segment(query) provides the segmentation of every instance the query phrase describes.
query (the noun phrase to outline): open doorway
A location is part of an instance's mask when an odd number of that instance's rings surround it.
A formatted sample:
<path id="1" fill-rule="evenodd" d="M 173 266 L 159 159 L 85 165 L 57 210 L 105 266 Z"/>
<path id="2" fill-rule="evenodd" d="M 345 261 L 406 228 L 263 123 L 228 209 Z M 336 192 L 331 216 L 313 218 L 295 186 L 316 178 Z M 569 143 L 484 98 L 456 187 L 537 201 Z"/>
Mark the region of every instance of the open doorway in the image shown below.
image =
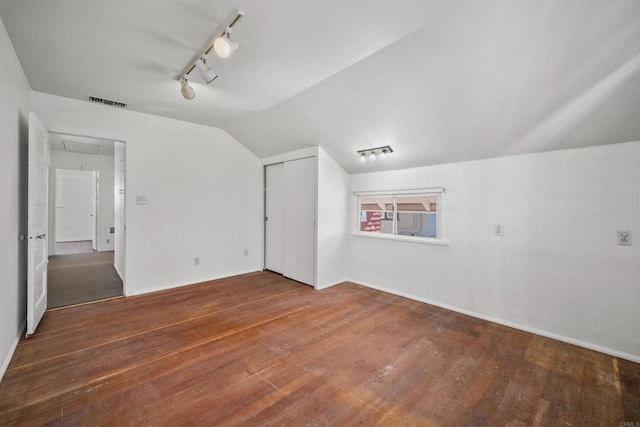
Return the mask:
<path id="1" fill-rule="evenodd" d="M 118 258 L 124 258 L 124 245 L 118 246 L 115 240 L 124 241 L 124 227 L 119 227 L 125 210 L 120 209 L 124 192 L 124 178 L 120 179 L 120 169 L 124 172 L 123 144 L 107 139 L 49 132 L 51 152 L 49 203 L 49 228 L 48 299 L 47 308 L 52 309 L 123 296 L 123 276 L 115 266 Z M 116 156 L 116 145 L 123 150 Z"/>
<path id="2" fill-rule="evenodd" d="M 97 251 L 99 211 L 99 171 L 91 170 L 82 170 L 54 168 L 53 172 L 55 176 L 55 185 L 53 189 L 55 193 L 55 255 L 62 255 Z"/>

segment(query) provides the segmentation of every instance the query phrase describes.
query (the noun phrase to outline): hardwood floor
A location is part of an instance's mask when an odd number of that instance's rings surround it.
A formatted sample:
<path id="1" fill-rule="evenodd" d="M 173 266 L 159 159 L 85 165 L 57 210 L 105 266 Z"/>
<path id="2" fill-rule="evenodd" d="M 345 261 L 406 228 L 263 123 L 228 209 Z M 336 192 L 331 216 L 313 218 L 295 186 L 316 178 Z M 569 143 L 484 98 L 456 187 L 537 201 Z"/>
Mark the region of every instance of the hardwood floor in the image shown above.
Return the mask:
<path id="1" fill-rule="evenodd" d="M 259 272 L 157 293 L 47 312 L 35 336 L 21 341 L 0 387 L 0 424 L 7 425 L 240 425 L 535 425 L 617 425 L 624 421 L 640 421 L 640 365 L 606 355 L 348 283 L 319 292 L 270 272 Z"/>

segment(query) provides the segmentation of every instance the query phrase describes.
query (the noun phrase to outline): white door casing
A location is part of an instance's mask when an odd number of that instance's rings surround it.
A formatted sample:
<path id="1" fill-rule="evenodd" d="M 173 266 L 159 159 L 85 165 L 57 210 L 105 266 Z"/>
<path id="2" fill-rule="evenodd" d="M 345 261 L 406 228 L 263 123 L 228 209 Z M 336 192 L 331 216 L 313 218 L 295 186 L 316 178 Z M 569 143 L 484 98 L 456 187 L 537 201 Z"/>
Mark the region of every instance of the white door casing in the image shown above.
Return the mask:
<path id="1" fill-rule="evenodd" d="M 47 307 L 47 299 L 48 225 L 48 197 L 49 158 L 48 131 L 36 114 L 32 112 L 29 115 L 29 142 L 28 165 L 28 252 L 27 293 L 27 336 L 34 333 Z"/>
<path id="2" fill-rule="evenodd" d="M 283 216 L 284 202 L 283 196 L 284 188 L 284 164 L 280 163 L 266 166 L 265 179 L 265 268 L 272 271 L 282 274 L 284 270 L 284 251 L 283 232 L 284 220 Z"/>
<path id="3" fill-rule="evenodd" d="M 123 282 L 123 290 L 126 296 L 125 266 L 125 247 L 126 231 L 125 208 L 126 196 L 125 192 L 126 152 L 125 143 L 120 141 L 115 141 L 114 144 L 114 208 L 114 226 L 115 230 L 114 239 L 114 267 Z"/>
<path id="4" fill-rule="evenodd" d="M 99 172 L 95 171 L 94 170 L 92 179 L 93 183 L 92 188 L 92 214 L 91 212 L 93 232 L 92 247 L 94 251 L 98 251 L 98 214 L 99 210 L 98 207 L 99 201 L 98 197 L 99 193 Z"/>

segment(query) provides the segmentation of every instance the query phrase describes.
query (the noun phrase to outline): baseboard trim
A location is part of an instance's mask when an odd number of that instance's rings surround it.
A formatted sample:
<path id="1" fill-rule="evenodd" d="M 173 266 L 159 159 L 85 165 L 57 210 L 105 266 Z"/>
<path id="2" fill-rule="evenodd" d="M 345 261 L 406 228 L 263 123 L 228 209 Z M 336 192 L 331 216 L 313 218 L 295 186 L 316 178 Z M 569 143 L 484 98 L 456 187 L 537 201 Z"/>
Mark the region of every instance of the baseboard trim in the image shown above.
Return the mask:
<path id="1" fill-rule="evenodd" d="M 596 344 L 584 341 L 559 334 L 518 323 L 486 315 L 473 311 L 442 303 L 428 299 L 397 291 L 387 288 L 355 280 L 350 279 L 349 282 L 377 290 L 417 301 L 481 319 L 545 337 L 599 352 L 605 354 L 634 362 L 640 364 L 640 356 L 616 350 Z"/>
<path id="2" fill-rule="evenodd" d="M 340 284 L 345 283 L 345 281 L 341 280 L 342 281 L 332 282 L 328 283 L 328 284 L 321 285 L 317 285 L 313 288 L 318 291 L 326 289 Z"/>
<path id="3" fill-rule="evenodd" d="M 257 272 L 262 270 L 254 270 L 250 270 L 239 272 L 235 272 L 231 274 L 198 279 L 195 281 L 183 282 L 165 285 L 155 288 L 151 289 L 147 289 L 137 290 L 126 296 L 135 296 L 153 293 L 182 287 L 187 286 L 194 285 L 216 280 Z"/>
<path id="4" fill-rule="evenodd" d="M 25 317 L 11 346 L 8 353 L 5 357 L 5 359 L 0 367 L 0 381 L 1 381 L 9 365 L 14 353 L 21 338 L 25 334 L 26 328 L 26 317 Z"/>

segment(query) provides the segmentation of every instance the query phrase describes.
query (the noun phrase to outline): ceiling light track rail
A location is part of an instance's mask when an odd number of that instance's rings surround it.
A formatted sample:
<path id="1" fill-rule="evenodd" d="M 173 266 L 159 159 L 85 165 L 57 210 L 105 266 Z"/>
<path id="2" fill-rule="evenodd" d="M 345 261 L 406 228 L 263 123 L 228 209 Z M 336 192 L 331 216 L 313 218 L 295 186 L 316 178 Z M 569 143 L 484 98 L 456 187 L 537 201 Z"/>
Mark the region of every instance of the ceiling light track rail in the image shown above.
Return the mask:
<path id="1" fill-rule="evenodd" d="M 377 158 L 384 159 L 388 155 L 393 154 L 393 149 L 388 145 L 386 146 L 378 147 L 360 150 L 357 151 L 358 156 L 361 161 L 371 160 L 375 160 Z"/>
<path id="2" fill-rule="evenodd" d="M 204 45 L 192 58 L 175 77 L 175 80 L 180 81 L 188 76 L 202 59 L 214 48 L 214 44 L 218 38 L 228 37 L 230 30 L 242 17 L 244 15 L 242 11 L 236 9 L 224 20 L 224 24 L 218 27 L 211 37 L 207 41 Z"/>

